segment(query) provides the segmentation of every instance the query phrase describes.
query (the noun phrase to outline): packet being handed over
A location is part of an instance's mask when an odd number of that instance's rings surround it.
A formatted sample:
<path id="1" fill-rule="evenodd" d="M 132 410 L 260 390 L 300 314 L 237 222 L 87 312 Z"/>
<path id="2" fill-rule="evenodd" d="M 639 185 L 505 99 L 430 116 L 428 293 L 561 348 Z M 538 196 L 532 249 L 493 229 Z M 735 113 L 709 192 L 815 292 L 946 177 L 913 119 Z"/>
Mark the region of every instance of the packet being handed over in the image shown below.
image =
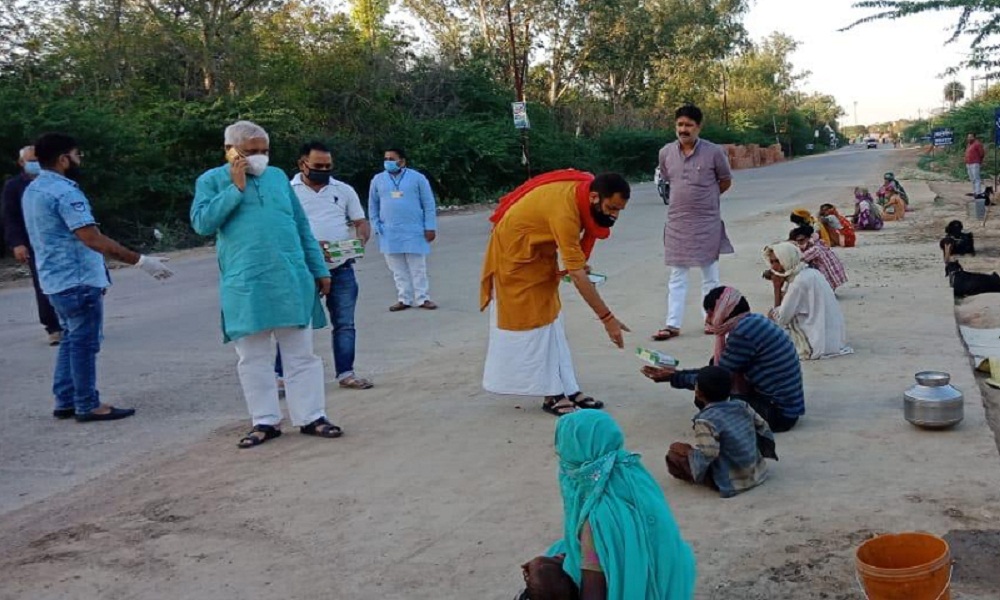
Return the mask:
<path id="1" fill-rule="evenodd" d="M 597 288 L 607 281 L 607 276 L 599 273 L 592 272 L 587 275 L 589 279 Z M 572 280 L 569 275 L 566 275 L 562 278 L 564 282 L 570 283 Z"/>
<path id="2" fill-rule="evenodd" d="M 641 348 L 636 348 L 636 355 L 642 360 L 654 366 L 661 367 L 675 367 L 679 365 L 679 360 L 667 354 L 658 351 Z"/>

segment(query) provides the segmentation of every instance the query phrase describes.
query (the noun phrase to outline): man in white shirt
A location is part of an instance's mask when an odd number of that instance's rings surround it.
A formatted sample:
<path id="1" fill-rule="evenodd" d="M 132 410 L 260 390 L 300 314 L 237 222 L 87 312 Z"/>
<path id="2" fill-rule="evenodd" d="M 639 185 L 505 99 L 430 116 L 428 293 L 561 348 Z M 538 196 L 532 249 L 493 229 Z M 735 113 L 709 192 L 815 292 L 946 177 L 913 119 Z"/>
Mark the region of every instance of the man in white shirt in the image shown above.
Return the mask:
<path id="1" fill-rule="evenodd" d="M 359 238 L 363 243 L 367 243 L 371 231 L 358 195 L 350 185 L 332 178 L 332 155 L 328 147 L 319 142 L 311 142 L 302 146 L 298 163 L 300 172 L 291 178 L 291 185 L 309 221 L 313 235 L 322 245 Z M 355 375 L 354 368 L 356 332 L 354 320 L 355 308 L 358 295 L 358 285 L 353 268 L 354 258 L 342 261 L 331 257 L 324 251 L 330 268 L 331 292 L 325 297 L 332 327 L 332 343 L 335 368 L 340 387 L 352 389 L 369 389 L 374 385 L 368 380 Z M 276 374 L 282 377 L 280 350 L 275 363 Z"/>

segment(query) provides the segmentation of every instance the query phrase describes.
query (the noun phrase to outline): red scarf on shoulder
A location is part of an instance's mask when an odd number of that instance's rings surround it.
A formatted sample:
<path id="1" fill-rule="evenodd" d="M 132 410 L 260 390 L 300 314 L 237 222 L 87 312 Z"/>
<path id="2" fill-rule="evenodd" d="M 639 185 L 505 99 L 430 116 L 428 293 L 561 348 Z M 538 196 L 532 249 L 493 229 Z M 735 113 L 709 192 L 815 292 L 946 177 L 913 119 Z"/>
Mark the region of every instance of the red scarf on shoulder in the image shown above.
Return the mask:
<path id="1" fill-rule="evenodd" d="M 563 169 L 542 174 L 528 180 L 511 192 L 501 198 L 498 206 L 490 217 L 490 221 L 495 225 L 499 223 L 508 210 L 528 193 L 544 185 L 562 182 L 578 182 L 576 188 L 576 202 L 583 229 L 581 240 L 581 247 L 588 260 L 597 239 L 607 239 L 611 233 L 610 228 L 597 226 L 590 209 L 589 186 L 595 177 L 592 173 L 571 169 Z"/>

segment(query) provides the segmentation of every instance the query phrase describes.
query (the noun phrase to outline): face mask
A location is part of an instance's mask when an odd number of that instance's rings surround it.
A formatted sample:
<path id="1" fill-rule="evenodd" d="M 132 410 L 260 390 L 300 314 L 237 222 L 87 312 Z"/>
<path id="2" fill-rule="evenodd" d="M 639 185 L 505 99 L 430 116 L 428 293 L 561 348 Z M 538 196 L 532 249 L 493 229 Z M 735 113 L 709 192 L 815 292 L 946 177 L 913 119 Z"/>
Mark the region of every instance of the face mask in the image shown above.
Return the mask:
<path id="1" fill-rule="evenodd" d="M 386 172 L 393 173 L 398 173 L 401 169 L 397 161 L 391 160 L 384 160 L 384 168 Z"/>
<path id="2" fill-rule="evenodd" d="M 254 176 L 261 176 L 269 164 L 269 157 L 266 155 L 259 154 L 257 155 L 253 155 L 246 157 L 248 165 L 247 168 L 247 173 Z"/>
<path id="3" fill-rule="evenodd" d="M 82 171 L 80 165 L 77 163 L 71 161 L 69 166 L 64 174 L 64 176 L 73 181 L 79 181 L 81 177 Z"/>
<path id="4" fill-rule="evenodd" d="M 24 165 L 24 172 L 28 175 L 33 177 L 38 175 L 40 172 L 40 165 L 38 161 L 27 161 Z"/>
<path id="5" fill-rule="evenodd" d="M 616 217 L 605 213 L 601 210 L 600 203 L 596 204 L 591 204 L 591 213 L 597 225 L 601 227 L 609 228 L 613 227 L 617 219 Z"/>
<path id="6" fill-rule="evenodd" d="M 306 177 L 311 182 L 322 185 L 326 185 L 330 182 L 332 171 L 326 171 L 309 169 L 309 171 Z"/>

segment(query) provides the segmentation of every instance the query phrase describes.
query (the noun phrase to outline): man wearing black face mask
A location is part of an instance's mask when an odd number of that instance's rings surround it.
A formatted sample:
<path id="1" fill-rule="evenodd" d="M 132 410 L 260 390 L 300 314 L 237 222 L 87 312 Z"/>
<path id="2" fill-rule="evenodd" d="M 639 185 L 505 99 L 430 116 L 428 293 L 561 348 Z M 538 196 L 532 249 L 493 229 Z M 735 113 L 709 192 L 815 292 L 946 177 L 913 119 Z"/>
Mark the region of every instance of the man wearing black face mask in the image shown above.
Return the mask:
<path id="1" fill-rule="evenodd" d="M 558 417 L 580 409 L 599 409 L 603 403 L 582 393 L 576 379 L 563 324 L 559 287 L 563 275 L 567 275 L 604 327 L 613 344 L 622 349 L 624 342 L 623 333 L 629 329 L 614 316 L 589 278 L 588 260 L 596 240 L 608 238 L 620 212 L 625 209 L 630 195 L 630 186 L 619 174 L 610 173 L 597 175 L 569 169 L 544 174 L 531 179 L 503 198 L 490 220 L 495 224 L 488 243 L 481 279 L 480 300 L 481 311 L 490 306 L 490 335 L 483 380 L 483 387 L 492 393 L 544 397 L 542 409 Z"/>
<path id="2" fill-rule="evenodd" d="M 309 142 L 300 148 L 299 173 L 292 177 L 291 185 L 311 226 L 312 233 L 322 246 L 358 238 L 365 244 L 370 237 L 370 227 L 357 194 L 350 185 L 332 178 L 332 155 L 328 147 L 319 142 Z M 332 326 L 332 342 L 335 367 L 340 387 L 351 389 L 369 389 L 374 385 L 366 379 L 356 376 L 354 370 L 355 348 L 355 308 L 358 296 L 358 286 L 353 268 L 354 259 L 345 260 L 327 257 L 331 280 L 331 290 L 326 300 Z M 276 373 L 281 377 L 280 352 L 276 364 Z"/>

